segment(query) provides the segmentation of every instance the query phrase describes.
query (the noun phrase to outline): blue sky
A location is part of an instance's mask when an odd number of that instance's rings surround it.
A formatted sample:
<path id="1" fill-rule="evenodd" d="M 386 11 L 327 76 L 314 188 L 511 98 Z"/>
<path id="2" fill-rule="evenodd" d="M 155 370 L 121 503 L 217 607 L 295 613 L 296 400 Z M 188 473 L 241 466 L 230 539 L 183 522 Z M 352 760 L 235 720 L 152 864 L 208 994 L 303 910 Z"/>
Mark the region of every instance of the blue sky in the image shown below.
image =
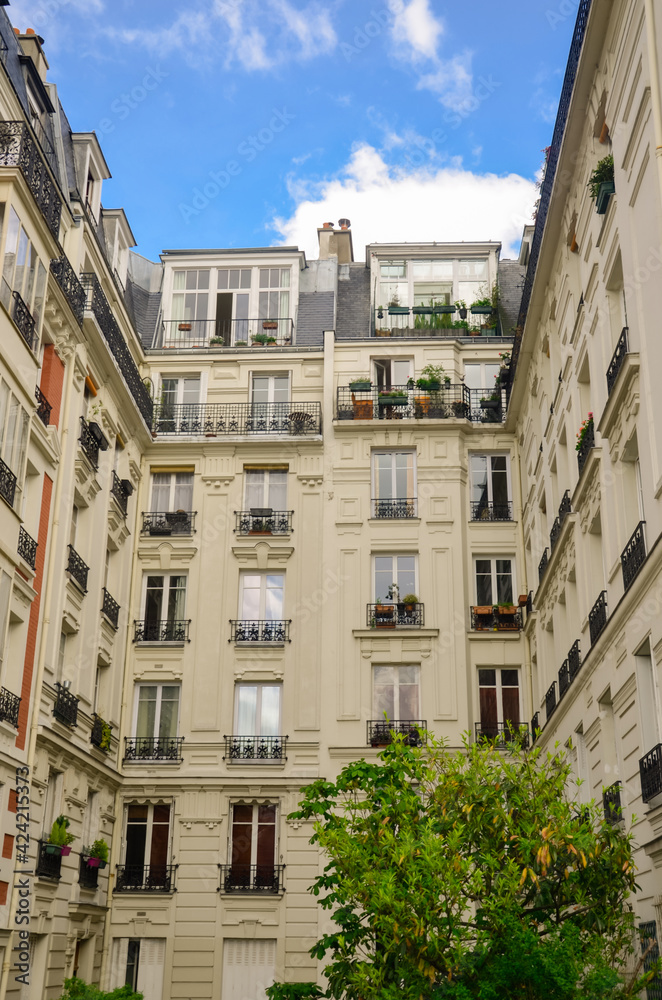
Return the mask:
<path id="1" fill-rule="evenodd" d="M 6 10 L 17 28 L 33 27 L 43 36 L 51 73 L 74 131 L 97 131 L 114 178 L 104 184 L 104 206 L 125 208 L 141 252 L 154 260 L 162 248 L 251 246 L 293 242 L 316 255 L 316 226 L 346 216 L 351 219 L 357 259 L 368 241 L 500 239 L 506 256 L 514 251 L 536 196 L 534 184 L 551 133 L 576 14 L 577 0 L 510 0 L 498 5 L 486 0 L 377 0 L 370 2 L 287 0 L 14 0 Z"/>

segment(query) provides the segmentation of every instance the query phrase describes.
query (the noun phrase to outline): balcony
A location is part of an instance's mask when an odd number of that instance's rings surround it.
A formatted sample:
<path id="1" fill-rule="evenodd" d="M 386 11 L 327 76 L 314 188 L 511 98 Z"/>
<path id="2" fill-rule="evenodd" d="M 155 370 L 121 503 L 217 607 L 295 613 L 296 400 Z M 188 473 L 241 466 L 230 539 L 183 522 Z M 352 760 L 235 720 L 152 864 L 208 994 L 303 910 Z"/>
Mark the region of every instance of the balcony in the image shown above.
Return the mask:
<path id="1" fill-rule="evenodd" d="M 50 270 L 66 299 L 78 324 L 82 327 L 86 300 L 86 292 L 66 256 L 54 259 L 50 263 Z"/>
<path id="2" fill-rule="evenodd" d="M 219 865 L 220 875 L 220 882 L 219 891 L 224 893 L 255 894 L 277 894 L 283 891 L 283 876 L 285 865 Z"/>
<path id="3" fill-rule="evenodd" d="M 90 743 L 98 749 L 106 753 L 110 751 L 112 730 L 111 725 L 95 713 L 93 714 L 93 723 L 90 735 Z"/>
<path id="4" fill-rule="evenodd" d="M 4 721 L 18 729 L 19 714 L 21 698 L 3 687 L 0 690 L 0 721 Z"/>
<path id="5" fill-rule="evenodd" d="M 17 481 L 16 477 L 0 457 L 0 495 L 7 503 L 11 507 L 13 507 L 15 497 Z"/>
<path id="6" fill-rule="evenodd" d="M 294 341 L 294 323 L 292 318 L 261 318 L 190 320 L 170 320 L 164 321 L 155 347 L 164 349 L 193 350 L 251 346 L 272 348 L 291 345 Z"/>
<path id="7" fill-rule="evenodd" d="M 548 723 L 557 706 L 556 687 L 556 682 L 553 682 L 546 694 L 545 699 L 546 720 Z"/>
<path id="8" fill-rule="evenodd" d="M 38 544 L 27 532 L 21 525 L 20 525 L 17 551 L 19 556 L 24 559 L 27 564 L 34 570 L 36 566 L 36 557 Z"/>
<path id="9" fill-rule="evenodd" d="M 531 737 L 532 741 L 534 743 L 541 728 L 539 720 L 539 713 L 535 712 L 531 720 Z"/>
<path id="10" fill-rule="evenodd" d="M 420 627 L 425 624 L 424 611 L 424 604 L 418 603 L 407 604 L 401 602 L 392 604 L 367 604 L 366 624 L 368 628 L 385 629 Z"/>
<path id="11" fill-rule="evenodd" d="M 321 434 L 322 424 L 321 404 L 317 402 L 297 402 L 287 403 L 226 403 L 204 404 L 162 404 L 155 413 L 153 430 L 158 434 L 213 437 L 255 435 L 292 436 L 315 436 Z"/>
<path id="12" fill-rule="evenodd" d="M 290 628 L 291 620 L 230 620 L 231 628 L 230 642 L 241 643 L 259 643 L 282 644 L 286 642 L 291 642 L 290 635 Z"/>
<path id="13" fill-rule="evenodd" d="M 494 631 L 498 632 L 511 631 L 519 632 L 523 627 L 522 610 L 512 605 L 502 606 L 471 606 L 471 630 L 476 631 Z"/>
<path id="14" fill-rule="evenodd" d="M 369 720 L 367 724 L 367 745 L 373 747 L 383 747 L 392 743 L 394 736 L 404 736 L 405 745 L 420 747 L 425 743 L 425 732 L 427 728 L 427 720 Z"/>
<path id="15" fill-rule="evenodd" d="M 229 736 L 224 736 L 225 744 L 225 760 L 231 763 L 256 763 L 271 762 L 284 763 L 286 759 L 287 736 Z"/>
<path id="16" fill-rule="evenodd" d="M 606 821 L 613 825 L 620 823 L 623 819 L 622 815 L 621 800 L 621 782 L 617 781 L 609 787 L 604 790 L 602 795 L 604 816 Z"/>
<path id="17" fill-rule="evenodd" d="M 606 374 L 608 396 L 610 395 L 625 361 L 626 356 L 629 351 L 629 331 L 628 327 L 624 327 L 620 336 Z"/>
<path id="18" fill-rule="evenodd" d="M 490 502 L 482 501 L 471 501 L 471 521 L 477 521 L 500 522 L 513 520 L 513 505 L 511 501 L 503 502 Z"/>
<path id="19" fill-rule="evenodd" d="M 580 640 L 576 640 L 568 652 L 567 660 L 569 671 L 569 678 L 571 684 L 578 674 L 581 667 Z"/>
<path id="20" fill-rule="evenodd" d="M 0 122 L 0 166 L 19 168 L 49 229 L 57 241 L 59 233 L 62 204 L 56 184 L 51 178 L 37 143 L 27 125 L 23 122 L 11 121 Z"/>
<path id="21" fill-rule="evenodd" d="M 89 460 L 95 470 L 98 470 L 99 458 L 100 442 L 97 434 L 93 433 L 91 426 L 82 416 L 80 419 L 81 427 L 81 431 L 79 439 L 79 443 L 83 452 Z"/>
<path id="22" fill-rule="evenodd" d="M 607 613 L 607 591 L 602 591 L 589 613 L 589 629 L 591 645 L 595 643 L 606 626 L 608 618 Z"/>
<path id="23" fill-rule="evenodd" d="M 134 642 L 157 643 L 175 642 L 180 643 L 189 642 L 189 627 L 192 620 L 164 620 L 160 621 L 134 620 Z"/>
<path id="24" fill-rule="evenodd" d="M 91 310 L 124 379 L 126 384 L 147 427 L 152 428 L 152 400 L 114 316 L 96 275 L 92 273 L 87 273 L 80 276 L 82 286 L 85 290 L 86 298 L 85 308 Z"/>
<path id="25" fill-rule="evenodd" d="M 61 848 L 55 845 L 48 844 L 40 839 L 38 842 L 37 859 L 35 873 L 36 877 L 40 877 L 55 880 L 59 880 L 61 876 Z"/>
<path id="26" fill-rule="evenodd" d="M 590 452 L 595 446 L 595 430 L 592 418 L 587 425 L 585 433 L 580 446 L 577 452 L 578 469 L 578 473 L 581 478 L 582 473 Z"/>
<path id="27" fill-rule="evenodd" d="M 539 577 L 539 584 L 542 580 L 548 564 L 549 560 L 550 553 L 548 548 L 545 548 L 541 559 L 539 563 L 538 571 Z"/>
<path id="28" fill-rule="evenodd" d="M 142 519 L 141 534 L 146 534 L 153 536 L 191 535 L 194 531 L 196 512 L 179 510 L 171 512 L 142 512 Z"/>
<path id="29" fill-rule="evenodd" d="M 117 503 L 124 518 L 126 519 L 128 508 L 128 499 L 133 491 L 132 484 L 127 480 L 121 480 L 113 469 L 112 476 L 110 493 Z"/>
<path id="30" fill-rule="evenodd" d="M 117 632 L 118 626 L 120 607 L 118 603 L 113 598 L 105 587 L 102 589 L 102 605 L 101 612 Z"/>
<path id="31" fill-rule="evenodd" d="M 81 853 L 79 859 L 79 885 L 83 888 L 95 891 L 98 887 L 98 881 L 99 867 L 87 865 L 89 855 Z"/>
<path id="32" fill-rule="evenodd" d="M 375 306 L 372 318 L 373 327 L 372 335 L 378 337 L 407 338 L 472 338 L 481 336 L 502 338 L 503 334 L 498 315 L 485 308 L 475 312 L 472 308 L 460 311 L 451 306 L 429 306 Z"/>
<path id="33" fill-rule="evenodd" d="M 640 778 L 641 782 L 642 799 L 646 804 L 662 793 L 662 744 L 658 744 L 643 757 L 639 761 Z"/>
<path id="34" fill-rule="evenodd" d="M 162 865 L 157 864 L 148 866 L 130 865 L 117 865 L 114 893 L 126 892 L 171 893 L 175 891 L 175 876 L 178 865 Z"/>
<path id="35" fill-rule="evenodd" d="M 569 666 L 566 658 L 558 672 L 559 697 L 559 701 L 562 700 L 570 685 Z"/>
<path id="36" fill-rule="evenodd" d="M 49 426 L 52 406 L 41 391 L 39 387 L 35 387 L 35 397 L 37 401 L 37 415 L 46 428 Z"/>
<path id="37" fill-rule="evenodd" d="M 56 696 L 53 708 L 53 716 L 59 721 L 68 726 L 73 727 L 77 727 L 77 718 L 79 699 L 60 683 L 56 681 Z"/>
<path id="38" fill-rule="evenodd" d="M 409 384 L 397 386 L 358 389 L 343 385 L 337 389 L 337 410 L 336 415 L 338 420 L 381 420 L 462 418 L 479 423 L 500 423 L 505 409 L 505 398 L 499 389 L 496 393 L 493 389 L 470 389 L 463 384 L 444 384 L 436 391 L 427 392 Z"/>
<path id="39" fill-rule="evenodd" d="M 550 535 L 550 555 L 558 541 L 564 522 L 568 514 L 572 512 L 570 493 L 566 490 L 561 501 Z"/>
<path id="40" fill-rule="evenodd" d="M 12 318 L 21 335 L 28 347 L 33 353 L 36 351 L 37 343 L 36 323 L 27 306 L 17 291 L 13 291 L 10 312 Z"/>
<path id="41" fill-rule="evenodd" d="M 494 744 L 498 749 L 508 749 L 516 745 L 523 750 L 529 747 L 529 730 L 527 725 L 514 725 L 510 723 L 484 724 L 477 722 L 475 726 L 475 742 L 487 741 Z"/>
<path id="42" fill-rule="evenodd" d="M 89 568 L 74 549 L 72 545 L 68 545 L 68 559 L 66 571 L 82 591 L 83 593 L 87 593 L 87 583 Z"/>
<path id="43" fill-rule="evenodd" d="M 239 535 L 289 535 L 292 531 L 292 525 L 293 511 L 275 511 L 270 508 L 253 508 L 247 511 L 234 511 L 236 519 L 235 533 Z"/>
<path id="44" fill-rule="evenodd" d="M 637 526 L 621 555 L 621 560 L 624 589 L 626 593 L 634 581 L 645 561 L 647 556 L 644 528 L 645 522 L 641 521 Z"/>
<path id="45" fill-rule="evenodd" d="M 124 762 L 141 762 L 145 761 L 162 762 L 179 762 L 183 761 L 182 750 L 184 737 L 125 737 Z"/>
<path id="46" fill-rule="evenodd" d="M 405 519 L 417 517 L 417 498 L 404 498 L 402 499 L 372 499 L 373 508 L 372 515 L 375 519 Z"/>

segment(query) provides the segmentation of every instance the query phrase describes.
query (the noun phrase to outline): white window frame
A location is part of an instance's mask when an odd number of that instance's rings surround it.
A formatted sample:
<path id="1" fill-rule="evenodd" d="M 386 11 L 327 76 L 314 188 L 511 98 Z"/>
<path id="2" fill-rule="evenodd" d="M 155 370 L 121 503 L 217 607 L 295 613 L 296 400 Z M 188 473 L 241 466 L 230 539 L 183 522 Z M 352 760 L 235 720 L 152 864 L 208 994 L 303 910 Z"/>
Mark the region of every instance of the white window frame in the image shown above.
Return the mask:
<path id="1" fill-rule="evenodd" d="M 185 579 L 184 592 L 184 604 L 183 615 L 185 616 L 188 597 L 188 574 L 180 571 L 165 571 L 158 569 L 143 572 L 143 577 L 141 595 L 141 607 L 143 620 L 146 620 L 146 607 L 147 581 L 149 577 L 163 577 L 163 593 L 161 612 L 168 609 L 163 607 L 163 598 L 167 598 L 170 588 L 166 581 L 168 581 L 173 577 L 181 577 Z M 167 621 L 167 617 L 159 619 L 162 621 Z"/>
<path id="2" fill-rule="evenodd" d="M 195 406 L 203 402 L 203 381 L 201 373 L 183 375 L 174 373 L 161 372 L 159 375 L 159 384 L 161 396 L 161 409 L 165 405 L 163 401 L 163 385 L 164 381 L 177 381 L 177 387 L 176 397 L 173 405 L 180 405 L 184 404 L 184 383 L 187 381 L 193 381 L 197 380 L 199 385 L 198 398 L 196 401 L 187 401 L 187 405 Z"/>
<path id="3" fill-rule="evenodd" d="M 249 474 L 254 475 L 258 473 L 262 474 L 262 502 L 252 506 L 263 508 L 270 508 L 276 510 L 287 510 L 287 500 L 288 484 L 287 479 L 289 472 L 289 468 L 284 466 L 281 468 L 244 468 L 244 509 L 249 510 L 250 506 L 248 498 L 248 482 Z M 274 507 L 269 501 L 269 495 L 271 487 L 270 483 L 271 475 L 274 471 L 285 475 L 285 500 L 282 507 Z"/>
<path id="4" fill-rule="evenodd" d="M 398 678 L 402 669 L 415 669 L 417 673 L 418 704 L 417 713 L 413 720 L 405 719 L 401 713 L 400 704 L 400 682 L 394 679 L 393 684 L 393 690 L 394 694 L 393 698 L 394 710 L 393 719 L 388 721 L 416 721 L 421 719 L 422 704 L 421 689 L 421 675 L 420 664 L 390 664 L 372 663 L 372 714 L 375 721 L 380 722 L 384 721 L 383 716 L 379 718 L 379 711 L 376 706 L 376 682 L 375 673 L 376 669 L 389 669 L 397 673 Z"/>
<path id="5" fill-rule="evenodd" d="M 260 570 L 256 571 L 249 570 L 240 572 L 239 583 L 238 619 L 242 621 L 284 621 L 285 596 L 285 587 L 286 575 L 282 572 L 274 572 L 267 570 Z M 243 613 L 244 599 L 244 579 L 250 576 L 259 576 L 261 581 L 260 588 L 260 613 L 257 619 L 245 618 Z M 266 584 L 268 576 L 279 577 L 282 579 L 282 606 L 281 610 L 283 617 L 276 619 L 266 619 L 266 600 L 267 588 Z"/>
<path id="6" fill-rule="evenodd" d="M 279 690 L 278 721 L 276 736 L 280 735 L 282 724 L 282 698 L 283 688 L 282 683 L 270 681 L 236 681 L 235 686 L 234 708 L 233 725 L 233 735 L 240 736 L 254 736 L 258 737 L 270 734 L 264 734 L 260 732 L 252 734 L 242 734 L 238 732 L 239 700 L 240 688 L 257 687 L 256 712 L 256 723 L 259 718 L 259 728 L 262 729 L 262 689 L 265 687 L 273 687 Z M 257 723 L 255 728 L 258 728 Z"/>
<path id="7" fill-rule="evenodd" d="M 379 376 L 380 370 L 378 366 L 384 366 L 389 365 L 390 377 L 382 384 L 386 387 L 393 386 L 406 386 L 408 382 L 414 375 L 414 357 L 401 357 L 397 356 L 389 357 L 384 357 L 378 356 L 371 359 L 372 379 L 375 386 L 379 386 Z M 396 380 L 393 376 L 393 362 L 400 364 L 408 364 L 408 373 L 402 382 Z"/>
<path id="8" fill-rule="evenodd" d="M 386 595 L 377 593 L 376 580 L 376 558 L 390 558 L 393 560 L 400 558 L 414 558 L 415 585 L 413 591 L 417 595 L 419 595 L 419 562 L 418 553 L 412 552 L 395 553 L 383 552 L 374 552 L 372 555 L 372 583 L 373 603 L 398 603 L 386 598 Z M 400 592 L 399 597 L 400 602 L 405 594 Z M 397 582 L 395 572 L 392 582 Z"/>
<path id="9" fill-rule="evenodd" d="M 496 674 L 497 716 L 497 721 L 498 725 L 504 724 L 503 711 L 503 705 L 501 675 L 502 670 L 513 670 L 517 672 L 518 676 L 518 682 L 519 716 L 521 721 L 524 716 L 523 694 L 522 685 L 523 673 L 520 667 L 516 665 L 512 666 L 493 666 L 481 665 L 477 670 L 494 670 Z M 481 687 L 488 687 L 481 685 L 478 676 L 477 690 L 478 688 L 478 708 L 476 718 L 481 722 L 480 701 L 480 693 Z M 506 685 L 507 690 L 513 690 L 513 686 Z M 520 721 L 520 725 L 525 724 Z"/>
<path id="10" fill-rule="evenodd" d="M 292 385 L 292 371 L 268 372 L 252 371 L 250 377 L 250 387 L 251 403 L 256 406 L 268 405 L 274 403 L 275 385 L 275 379 L 279 378 L 283 379 L 287 379 L 287 400 L 278 401 L 281 405 L 286 406 L 291 403 Z M 257 401 L 254 397 L 254 380 L 257 378 L 265 378 L 269 380 L 268 393 L 268 399 L 265 401 Z"/>
<path id="11" fill-rule="evenodd" d="M 174 495 L 177 487 L 176 478 L 179 475 L 187 475 L 191 477 L 191 500 L 189 508 L 185 508 L 187 513 L 192 512 L 193 506 L 193 491 L 195 484 L 195 473 L 187 470 L 183 470 L 180 472 L 160 473 L 156 472 L 151 472 L 150 477 L 150 502 L 151 500 L 150 512 L 173 512 L 179 509 L 174 507 Z M 165 475 L 170 475 L 168 505 L 164 508 L 154 508 L 154 489 L 155 485 L 154 478 L 157 475 Z M 161 484 L 162 488 L 166 484 Z"/>
<path id="12" fill-rule="evenodd" d="M 464 364 L 464 375 L 465 383 L 470 390 L 475 392 L 482 391 L 488 391 L 492 393 L 499 390 L 495 389 L 495 379 L 501 364 L 497 361 L 490 361 L 470 362 L 466 361 Z M 472 368 L 480 367 L 480 375 L 481 385 L 477 386 L 471 386 L 466 383 L 467 367 Z M 494 368 L 498 370 L 488 376 L 487 368 Z M 491 384 L 488 383 L 491 377 Z"/>
<path id="13" fill-rule="evenodd" d="M 167 686 L 178 689 L 177 708 L 177 717 L 175 731 L 174 738 L 178 736 L 181 711 L 181 683 L 168 681 L 166 682 L 159 681 L 155 682 L 140 681 L 135 684 L 132 729 L 133 738 L 138 738 L 137 733 L 137 726 L 140 697 L 140 689 L 143 687 L 157 687 L 157 692 L 156 707 L 154 725 L 155 730 L 151 735 L 144 738 L 159 738 L 158 730 L 160 725 L 162 702 L 162 689 Z"/>
<path id="14" fill-rule="evenodd" d="M 478 600 L 477 561 L 490 561 L 491 567 L 492 606 L 497 605 L 498 601 L 496 561 L 499 560 L 504 561 L 509 560 L 511 567 L 511 585 L 513 604 L 516 604 L 516 595 L 518 594 L 516 582 L 516 560 L 514 555 L 510 554 L 474 554 L 473 559 L 473 581 L 474 595 L 477 606 Z"/>
<path id="15" fill-rule="evenodd" d="M 398 448 L 396 449 L 373 449 L 371 459 L 371 474 L 372 478 L 371 491 L 373 511 L 373 517 L 378 500 L 412 500 L 414 505 L 414 516 L 418 516 L 417 485 L 417 450 L 413 448 Z M 399 454 L 412 455 L 412 467 L 413 497 L 402 497 L 396 496 L 395 483 L 396 476 L 395 467 L 395 457 Z M 391 497 L 380 496 L 378 483 L 379 479 L 377 466 L 379 456 L 391 455 Z"/>
<path id="16" fill-rule="evenodd" d="M 233 799 L 230 803 L 230 812 L 228 846 L 228 864 L 233 865 L 232 855 L 234 820 L 234 809 L 235 805 L 244 806 L 252 806 L 251 839 L 250 866 L 255 866 L 257 862 L 258 811 L 261 806 L 275 806 L 274 837 L 274 858 L 272 863 L 275 867 L 278 863 L 280 838 L 279 834 L 280 814 L 280 802 L 268 800 L 257 802 L 247 802 Z"/>
<path id="17" fill-rule="evenodd" d="M 513 497 L 511 471 L 511 457 L 509 452 L 493 452 L 477 451 L 469 453 L 469 483 L 470 503 L 472 502 L 471 497 L 473 490 L 472 468 L 471 461 L 475 458 L 485 458 L 487 461 L 487 467 L 488 503 L 493 504 L 493 489 L 491 459 L 496 458 L 506 458 L 507 501 L 511 506 L 512 511 Z"/>

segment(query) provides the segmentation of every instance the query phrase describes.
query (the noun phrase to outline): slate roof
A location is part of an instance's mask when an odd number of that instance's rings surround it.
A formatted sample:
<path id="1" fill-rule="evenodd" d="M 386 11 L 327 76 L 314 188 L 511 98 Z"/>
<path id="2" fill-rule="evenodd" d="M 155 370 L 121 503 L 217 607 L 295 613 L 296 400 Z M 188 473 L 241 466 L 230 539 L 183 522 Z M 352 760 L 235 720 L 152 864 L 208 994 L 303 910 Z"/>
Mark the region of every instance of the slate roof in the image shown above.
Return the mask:
<path id="1" fill-rule="evenodd" d="M 323 331 L 328 330 L 333 330 L 335 326 L 335 296 L 333 291 L 324 291 L 320 292 L 301 292 L 299 296 L 299 303 L 296 336 L 296 345 L 301 346 L 323 346 Z"/>
<path id="2" fill-rule="evenodd" d="M 513 330 L 517 325 L 526 268 L 516 260 L 500 260 L 498 268 L 498 277 L 500 297 L 500 309 L 503 334 L 507 336 L 513 336 Z"/>
<path id="3" fill-rule="evenodd" d="M 338 297 L 336 331 L 336 339 L 356 339 L 368 337 L 370 333 L 370 271 L 363 262 L 343 265 L 338 266 Z"/>

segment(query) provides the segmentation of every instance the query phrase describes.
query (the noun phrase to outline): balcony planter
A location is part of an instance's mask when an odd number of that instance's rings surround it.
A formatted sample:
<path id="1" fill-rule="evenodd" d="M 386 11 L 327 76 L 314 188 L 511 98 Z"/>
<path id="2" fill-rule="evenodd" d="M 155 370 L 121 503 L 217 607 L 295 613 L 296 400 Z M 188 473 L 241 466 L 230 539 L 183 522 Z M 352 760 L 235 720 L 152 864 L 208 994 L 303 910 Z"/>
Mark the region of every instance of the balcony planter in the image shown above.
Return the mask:
<path id="1" fill-rule="evenodd" d="M 101 859 L 94 857 L 87 857 L 86 862 L 87 866 L 91 868 L 101 868 Z"/>
<path id="2" fill-rule="evenodd" d="M 480 404 L 481 408 L 489 410 L 495 410 L 499 409 L 501 405 L 501 401 L 498 399 L 481 399 Z"/>
<path id="3" fill-rule="evenodd" d="M 596 198 L 596 208 L 597 214 L 603 215 L 606 214 L 610 198 L 615 192 L 615 185 L 613 181 L 609 182 L 605 182 L 601 184 Z"/>
<path id="4" fill-rule="evenodd" d="M 492 306 L 471 306 L 471 313 L 474 315 L 491 315 L 494 311 Z"/>
<path id="5" fill-rule="evenodd" d="M 92 421 L 88 423 L 88 428 L 92 436 L 100 449 L 104 451 L 108 449 L 108 442 L 103 432 L 98 424 Z"/>
<path id="6" fill-rule="evenodd" d="M 430 399 L 426 397 L 415 397 L 414 402 L 414 414 L 416 418 L 426 417 L 429 413 Z"/>
<path id="7" fill-rule="evenodd" d="M 265 330 L 278 330 L 278 322 L 276 321 L 264 320 L 261 327 Z"/>
<path id="8" fill-rule="evenodd" d="M 385 394 L 379 394 L 379 405 L 386 406 L 406 406 L 409 402 L 408 398 L 406 394 L 398 395 Z"/>
<path id="9" fill-rule="evenodd" d="M 349 383 L 350 390 L 355 391 L 368 391 L 372 388 L 372 383 L 370 380 L 358 379 Z"/>
<path id="10" fill-rule="evenodd" d="M 432 315 L 433 311 L 433 307 L 412 307 L 412 313 L 415 315 Z"/>
<path id="11" fill-rule="evenodd" d="M 388 315 L 409 315 L 409 307 L 399 306 L 388 306 Z"/>
<path id="12" fill-rule="evenodd" d="M 192 324 L 190 323 L 179 323 L 178 326 L 178 330 L 184 332 L 190 332 L 192 329 Z"/>
<path id="13" fill-rule="evenodd" d="M 465 418 L 468 416 L 469 408 L 468 404 L 464 402 L 456 401 L 451 403 L 451 408 L 455 416 L 461 418 Z"/>
<path id="14" fill-rule="evenodd" d="M 443 305 L 441 306 L 433 306 L 433 314 L 451 314 L 455 312 L 455 305 Z"/>
<path id="15" fill-rule="evenodd" d="M 57 855 L 61 856 L 64 852 L 64 849 L 62 845 L 55 844 L 49 843 L 45 843 L 44 848 L 45 852 L 50 855 Z M 70 846 L 67 851 L 70 852 Z"/>

